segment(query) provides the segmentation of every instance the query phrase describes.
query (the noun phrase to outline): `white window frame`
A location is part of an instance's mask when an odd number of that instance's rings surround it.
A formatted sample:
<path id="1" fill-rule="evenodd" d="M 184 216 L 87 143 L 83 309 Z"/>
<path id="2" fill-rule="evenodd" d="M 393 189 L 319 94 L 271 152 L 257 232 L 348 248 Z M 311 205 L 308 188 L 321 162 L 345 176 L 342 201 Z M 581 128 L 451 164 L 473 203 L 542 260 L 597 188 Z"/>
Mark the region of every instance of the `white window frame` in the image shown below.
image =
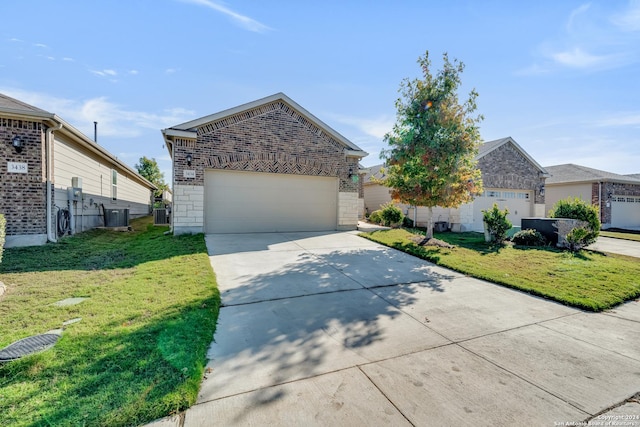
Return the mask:
<path id="1" fill-rule="evenodd" d="M 117 199 L 117 187 L 118 175 L 117 170 L 113 169 L 111 171 L 111 199 L 114 201 L 118 200 Z"/>

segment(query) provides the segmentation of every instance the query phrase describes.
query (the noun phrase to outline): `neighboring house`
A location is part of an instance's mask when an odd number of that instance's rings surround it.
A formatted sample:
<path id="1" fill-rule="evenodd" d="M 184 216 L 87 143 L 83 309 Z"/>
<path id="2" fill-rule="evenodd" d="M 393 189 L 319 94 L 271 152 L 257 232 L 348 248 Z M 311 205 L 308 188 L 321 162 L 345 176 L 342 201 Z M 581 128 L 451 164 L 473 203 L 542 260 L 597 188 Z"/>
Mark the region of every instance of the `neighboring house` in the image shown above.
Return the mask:
<path id="1" fill-rule="evenodd" d="M 105 211 L 110 218 L 124 213 L 123 209 L 129 209 L 129 217 L 149 215 L 154 186 L 125 164 L 56 115 L 4 95 L 0 93 L 0 152 L 3 163 L 0 169 L 0 212 L 6 216 L 6 247 L 36 245 L 55 240 L 63 234 L 78 232 L 104 224 Z"/>
<path id="2" fill-rule="evenodd" d="M 221 233 L 340 230 L 355 229 L 363 203 L 358 161 L 368 154 L 328 126 L 285 95 L 280 93 L 163 130 L 164 139 L 173 161 L 173 201 L 172 226 L 175 234 L 200 232 Z"/>
<path id="3" fill-rule="evenodd" d="M 501 209 L 508 208 L 509 212 L 508 217 L 515 226 L 520 226 L 522 218 L 543 216 L 545 205 L 545 179 L 549 174 L 521 147 L 510 137 L 484 143 L 480 146 L 476 158 L 483 179 L 484 192 L 472 201 L 457 208 L 433 207 L 433 222 L 448 222 L 452 231 L 483 231 L 483 210 L 490 209 L 496 202 Z M 390 189 L 374 181 L 384 179 L 383 166 L 379 165 L 369 168 L 371 172 L 364 177 L 365 211 L 370 213 L 391 200 Z M 418 207 L 416 213 L 410 206 L 400 205 L 411 220 L 415 217 L 419 226 L 426 226 L 429 220 L 428 207 Z"/>
<path id="4" fill-rule="evenodd" d="M 640 228 L 640 174 L 621 175 L 574 164 L 565 164 L 546 167 L 551 175 L 547 180 L 546 203 L 546 209 L 547 213 L 551 210 L 557 201 L 569 197 L 577 197 L 591 204 L 598 206 L 602 228 Z"/>

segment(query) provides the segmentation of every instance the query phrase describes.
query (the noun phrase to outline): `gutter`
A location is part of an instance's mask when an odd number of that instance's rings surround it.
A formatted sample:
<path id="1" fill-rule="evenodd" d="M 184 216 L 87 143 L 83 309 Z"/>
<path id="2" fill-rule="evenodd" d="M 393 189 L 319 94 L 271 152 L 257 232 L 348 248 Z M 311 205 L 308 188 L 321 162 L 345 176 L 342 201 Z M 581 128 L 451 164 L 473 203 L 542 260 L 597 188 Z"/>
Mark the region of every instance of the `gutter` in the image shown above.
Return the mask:
<path id="1" fill-rule="evenodd" d="M 47 219 L 46 223 L 47 233 L 47 241 L 56 243 L 57 239 L 53 232 L 52 207 L 52 171 L 53 167 L 52 158 L 53 132 L 60 130 L 63 126 L 63 123 L 59 123 L 52 127 L 48 127 L 45 134 L 46 172 L 46 211 Z"/>

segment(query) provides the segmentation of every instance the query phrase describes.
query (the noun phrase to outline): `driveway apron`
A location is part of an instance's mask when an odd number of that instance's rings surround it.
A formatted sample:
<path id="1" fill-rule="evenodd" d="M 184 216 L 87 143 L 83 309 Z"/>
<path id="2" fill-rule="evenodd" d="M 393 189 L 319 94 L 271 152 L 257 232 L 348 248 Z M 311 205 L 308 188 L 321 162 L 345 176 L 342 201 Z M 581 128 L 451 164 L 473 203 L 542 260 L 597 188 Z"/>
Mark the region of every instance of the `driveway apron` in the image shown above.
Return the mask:
<path id="1" fill-rule="evenodd" d="M 456 273 L 357 236 L 356 232 L 206 235 L 212 267 L 216 273 L 223 303 L 198 401 L 176 424 L 187 426 L 226 425 L 330 425 L 334 426 L 417 425 L 570 425 L 604 413 L 640 413 L 640 403 L 627 400 L 640 390 L 640 304 L 633 301 L 607 313 L 587 313 Z"/>

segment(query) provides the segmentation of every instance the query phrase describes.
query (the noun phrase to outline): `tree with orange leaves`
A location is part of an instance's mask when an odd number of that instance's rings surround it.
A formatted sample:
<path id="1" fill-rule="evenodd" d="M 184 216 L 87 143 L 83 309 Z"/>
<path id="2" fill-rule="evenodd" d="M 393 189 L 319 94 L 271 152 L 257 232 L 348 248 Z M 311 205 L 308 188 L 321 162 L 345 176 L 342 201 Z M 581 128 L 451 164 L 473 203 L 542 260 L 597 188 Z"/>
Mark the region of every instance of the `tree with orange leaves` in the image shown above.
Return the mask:
<path id="1" fill-rule="evenodd" d="M 390 188 L 393 200 L 415 206 L 429 207 L 429 224 L 427 236 L 432 237 L 432 210 L 433 206 L 456 207 L 473 200 L 474 196 L 482 192 L 481 172 L 476 168 L 475 156 L 481 140 L 478 123 L 484 118 L 480 115 L 472 116 L 477 108 L 476 104 L 477 92 L 472 89 L 466 102 L 460 105 L 457 92 L 461 84 L 460 74 L 464 71 L 464 64 L 455 59 L 450 63 L 447 53 L 443 54 L 443 68 L 434 76 L 431 72 L 431 64 L 428 51 L 418 61 L 423 73 L 423 79 L 402 80 L 399 91 L 402 96 L 396 101 L 397 119 L 392 131 L 384 137 L 389 147 L 380 154 L 386 162 L 386 178 L 384 184 Z"/>

